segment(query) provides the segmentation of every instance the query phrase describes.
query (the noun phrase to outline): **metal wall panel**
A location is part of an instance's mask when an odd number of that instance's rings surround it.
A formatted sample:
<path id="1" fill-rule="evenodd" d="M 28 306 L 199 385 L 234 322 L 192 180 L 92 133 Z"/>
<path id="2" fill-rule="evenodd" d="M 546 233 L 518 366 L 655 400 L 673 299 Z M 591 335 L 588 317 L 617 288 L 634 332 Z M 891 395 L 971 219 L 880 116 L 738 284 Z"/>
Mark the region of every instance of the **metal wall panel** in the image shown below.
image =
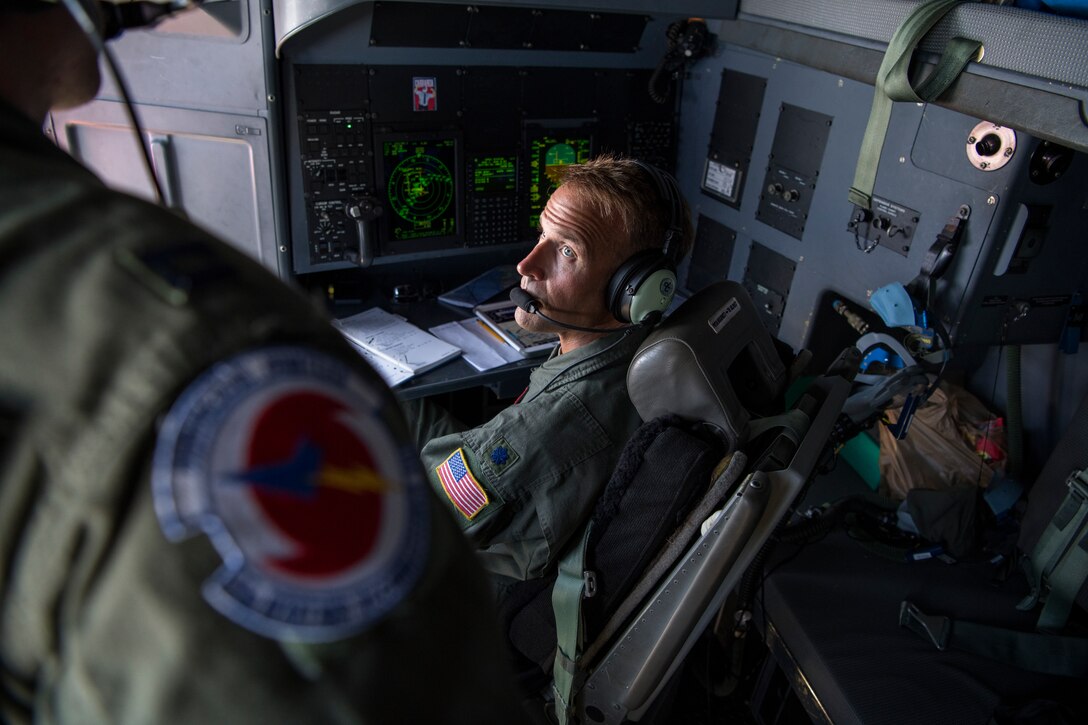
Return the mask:
<path id="1" fill-rule="evenodd" d="M 199 9 L 188 11 L 149 30 L 128 31 L 111 44 L 135 102 L 142 104 L 165 105 L 192 109 L 247 113 L 265 112 L 275 107 L 276 85 L 270 44 L 271 18 L 267 12 L 270 0 L 234 0 L 226 5 L 236 8 L 235 16 L 219 19 L 214 10 Z M 119 101 L 120 96 L 108 73 L 103 73 L 104 83 L 99 98 Z"/>
<path id="2" fill-rule="evenodd" d="M 216 234 L 277 273 L 286 274 L 280 267 L 281 253 L 276 243 L 275 222 L 272 205 L 270 157 L 266 119 L 258 117 L 170 108 L 139 107 L 144 132 L 152 148 L 156 171 L 168 198 L 182 208 L 191 220 Z M 72 111 L 52 115 L 58 144 L 98 174 L 108 184 L 152 201 L 154 193 L 133 132 L 120 103 L 98 101 Z"/>
<path id="3" fill-rule="evenodd" d="M 161 180 L 192 218 L 257 259 L 280 276 L 287 276 L 291 267 L 285 263 L 287 248 L 281 241 L 287 227 L 282 164 L 277 63 L 273 60 L 271 0 L 235 0 L 177 14 L 154 28 L 127 32 L 110 44 L 148 137 L 155 140 L 154 150 L 167 175 Z M 149 197 L 151 188 L 138 153 L 128 121 L 121 110 L 120 94 L 109 72 L 103 67 L 103 84 L 96 101 L 81 108 L 54 115 L 53 124 L 63 147 L 74 141 L 79 145 L 76 153 L 109 182 Z"/>
<path id="4" fill-rule="evenodd" d="M 591 0 L 585 3 L 573 0 L 485 0 L 471 4 L 478 6 L 499 6 L 506 11 L 496 8 L 490 14 L 495 22 L 484 29 L 485 34 L 499 27 L 511 31 L 517 28 L 502 24 L 521 16 L 520 8 L 533 8 L 624 13 L 661 14 L 665 12 L 679 17 L 730 18 L 735 16 L 739 0 L 674 0 L 665 8 L 663 3 L 653 0 Z M 374 3 L 361 0 L 273 0 L 277 54 L 290 39 L 342 10 L 355 6 L 373 6 Z M 437 0 L 441 2 L 464 7 L 466 3 L 456 0 Z M 382 0 L 388 5 L 400 4 L 395 0 Z"/>
<path id="5" fill-rule="evenodd" d="M 780 338 L 797 348 L 827 331 L 813 328 L 822 299 L 828 290 L 864 306 L 874 290 L 889 283 L 913 281 L 940 230 L 964 205 L 971 211 L 959 249 L 938 287 L 935 306 L 959 344 L 1030 343 L 1057 342 L 1070 308 L 1070 295 L 1081 286 L 1088 267 L 1088 252 L 1076 237 L 1088 224 L 1088 159 L 1077 153 L 1065 174 L 1045 187 L 1031 181 L 1032 160 L 1040 141 L 1018 131 L 1018 148 L 1003 168 L 985 171 L 971 164 L 967 146 L 973 130 L 982 120 L 934 105 L 898 103 L 894 106 L 876 180 L 875 195 L 917 215 L 908 249 L 867 244 L 848 227 L 854 208 L 847 200 L 874 88 L 837 75 L 729 45 L 719 56 L 705 60 L 686 82 L 681 118 L 680 183 L 695 211 L 737 231 L 738 240 L 730 276 L 737 280 L 750 265 L 745 253 L 754 241 L 798 263 L 782 318 Z M 738 209 L 699 191 L 713 127 L 711 114 L 723 68 L 767 79 L 752 159 L 771 158 L 780 110 L 785 105 L 797 106 L 833 118 L 802 240 L 759 220 L 757 180 L 749 178 Z M 1030 211 L 1046 206 L 1047 214 Z"/>

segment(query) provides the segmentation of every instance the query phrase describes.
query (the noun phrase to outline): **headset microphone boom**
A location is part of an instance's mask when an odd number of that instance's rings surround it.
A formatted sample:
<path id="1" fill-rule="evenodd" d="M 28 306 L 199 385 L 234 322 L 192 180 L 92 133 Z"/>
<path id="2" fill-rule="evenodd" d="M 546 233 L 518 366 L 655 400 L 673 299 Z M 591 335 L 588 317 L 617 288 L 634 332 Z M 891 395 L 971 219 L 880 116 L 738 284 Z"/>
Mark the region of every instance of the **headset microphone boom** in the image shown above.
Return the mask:
<path id="1" fill-rule="evenodd" d="M 539 301 L 535 299 L 523 289 L 516 287 L 509 294 L 510 299 L 520 308 L 528 313 L 536 315 L 560 327 L 584 332 L 597 333 L 609 333 L 639 326 L 631 324 L 609 328 L 596 328 L 580 326 L 560 321 L 549 316 L 539 310 Z"/>

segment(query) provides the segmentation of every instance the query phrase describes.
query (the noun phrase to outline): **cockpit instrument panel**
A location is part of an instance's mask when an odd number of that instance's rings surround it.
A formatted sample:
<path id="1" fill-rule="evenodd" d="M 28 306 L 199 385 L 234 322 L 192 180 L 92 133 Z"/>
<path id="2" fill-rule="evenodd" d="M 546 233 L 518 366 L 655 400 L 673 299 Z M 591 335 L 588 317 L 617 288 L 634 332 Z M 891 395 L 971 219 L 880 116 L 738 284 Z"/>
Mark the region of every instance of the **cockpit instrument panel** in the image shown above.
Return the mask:
<path id="1" fill-rule="evenodd" d="M 288 148 L 297 156 L 288 172 L 293 270 L 302 273 L 350 268 L 364 259 L 378 265 L 451 254 L 483 253 L 484 248 L 515 252 L 535 240 L 540 213 L 566 166 L 607 151 L 630 155 L 672 169 L 676 160 L 676 98 L 660 105 L 644 97 L 652 69 L 518 68 L 507 66 L 408 66 L 325 64 L 294 64 L 288 78 L 288 97 L 298 122 L 289 128 Z"/>

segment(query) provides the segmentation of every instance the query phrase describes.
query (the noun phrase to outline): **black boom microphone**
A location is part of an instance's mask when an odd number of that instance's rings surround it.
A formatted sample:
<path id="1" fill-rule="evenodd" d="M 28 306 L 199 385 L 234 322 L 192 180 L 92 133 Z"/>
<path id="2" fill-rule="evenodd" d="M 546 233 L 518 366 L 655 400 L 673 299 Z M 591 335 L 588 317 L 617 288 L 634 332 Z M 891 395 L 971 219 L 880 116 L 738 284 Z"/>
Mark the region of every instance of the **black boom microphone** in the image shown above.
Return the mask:
<path id="1" fill-rule="evenodd" d="M 516 287 L 511 290 L 509 297 L 518 307 L 527 312 L 541 317 L 555 325 L 565 328 L 580 331 L 594 333 L 610 333 L 630 328 L 638 325 L 628 325 L 610 328 L 594 328 L 575 325 L 557 320 L 545 314 L 538 309 L 538 300 L 534 299 L 523 289 Z"/>

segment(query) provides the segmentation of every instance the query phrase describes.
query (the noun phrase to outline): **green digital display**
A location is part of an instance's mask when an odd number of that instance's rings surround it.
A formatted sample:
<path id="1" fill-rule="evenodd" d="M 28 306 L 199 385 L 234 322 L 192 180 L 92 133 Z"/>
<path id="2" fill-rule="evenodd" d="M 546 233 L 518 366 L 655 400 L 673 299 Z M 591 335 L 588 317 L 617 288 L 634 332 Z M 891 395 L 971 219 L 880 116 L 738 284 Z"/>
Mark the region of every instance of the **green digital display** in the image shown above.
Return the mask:
<path id="1" fill-rule="evenodd" d="M 528 141 L 529 157 L 529 184 L 528 188 L 529 208 L 528 228 L 533 231 L 538 227 L 540 215 L 551 194 L 559 184 L 563 168 L 572 164 L 584 163 L 591 157 L 592 145 L 592 135 L 588 128 L 581 127 L 572 129 L 537 129 L 537 133 L 529 135 Z"/>
<path id="2" fill-rule="evenodd" d="M 381 141 L 381 167 L 386 197 L 388 204 L 383 219 L 388 236 L 392 241 L 452 237 L 457 234 L 458 213 L 456 179 L 458 147 L 455 138 L 405 137 Z"/>
<path id="3" fill-rule="evenodd" d="M 478 195 L 487 195 L 513 193 L 517 191 L 517 161 L 515 155 L 476 156 L 472 162 L 472 180 L 474 193 Z"/>

